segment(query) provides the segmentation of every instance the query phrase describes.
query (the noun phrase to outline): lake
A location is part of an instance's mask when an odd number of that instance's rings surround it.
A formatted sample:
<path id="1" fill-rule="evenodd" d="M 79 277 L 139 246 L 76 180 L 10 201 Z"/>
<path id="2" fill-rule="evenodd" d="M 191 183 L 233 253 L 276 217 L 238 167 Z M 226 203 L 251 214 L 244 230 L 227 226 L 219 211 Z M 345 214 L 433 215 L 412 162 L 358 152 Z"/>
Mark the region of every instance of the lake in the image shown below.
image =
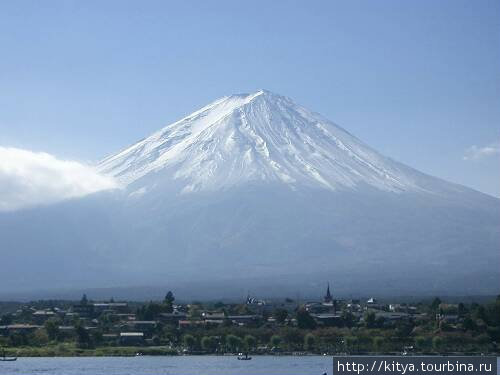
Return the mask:
<path id="1" fill-rule="evenodd" d="M 238 361 L 234 356 L 169 356 L 153 357 L 143 356 L 141 357 L 83 357 L 77 358 L 73 357 L 61 358 L 20 358 L 15 362 L 0 362 L 0 375 L 7 375 L 15 374 L 24 375 L 230 375 L 320 375 L 325 372 L 332 375 L 332 358 L 328 356 L 305 356 L 301 357 L 283 356 L 256 356 L 250 361 Z"/>
<path id="2" fill-rule="evenodd" d="M 15 374 L 24 375 L 224 375 L 228 374 L 235 375 L 320 375 L 327 371 L 330 375 L 332 371 L 332 358 L 325 356 L 304 356 L 300 357 L 276 356 L 256 356 L 250 361 L 239 361 L 233 356 L 142 356 L 140 357 L 94 357 L 20 358 L 15 362 L 0 362 L 0 375 L 7 375 Z"/>

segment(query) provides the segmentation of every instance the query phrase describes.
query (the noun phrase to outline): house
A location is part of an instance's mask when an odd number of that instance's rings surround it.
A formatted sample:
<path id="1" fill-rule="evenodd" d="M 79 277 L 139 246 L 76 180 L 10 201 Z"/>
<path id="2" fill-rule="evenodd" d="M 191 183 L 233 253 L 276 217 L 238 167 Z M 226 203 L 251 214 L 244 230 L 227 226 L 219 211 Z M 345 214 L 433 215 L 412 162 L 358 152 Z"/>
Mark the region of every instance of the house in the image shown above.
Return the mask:
<path id="1" fill-rule="evenodd" d="M 180 312 L 176 310 L 173 311 L 175 312 L 169 313 L 161 313 L 159 316 L 160 321 L 166 323 L 178 324 L 180 320 L 186 320 L 187 316 L 187 314 L 183 312 Z"/>
<path id="2" fill-rule="evenodd" d="M 206 323 L 209 326 L 213 326 L 222 325 L 226 319 L 224 312 L 212 311 L 206 311 L 201 314 L 203 319 Z"/>
<path id="3" fill-rule="evenodd" d="M 121 345 L 143 345 L 144 343 L 144 333 L 142 332 L 123 332 L 119 334 L 121 335 L 119 340 Z"/>
<path id="4" fill-rule="evenodd" d="M 75 327 L 73 326 L 59 325 L 58 328 L 61 333 L 66 333 L 71 334 L 75 332 Z"/>
<path id="5" fill-rule="evenodd" d="M 333 304 L 331 305 L 325 305 L 324 303 L 316 302 L 308 302 L 305 304 L 305 308 L 309 313 L 314 314 L 328 313 L 333 312 Z"/>
<path id="6" fill-rule="evenodd" d="M 38 324 L 43 324 L 50 318 L 56 317 L 58 315 L 54 312 L 49 310 L 50 311 L 44 310 L 38 310 L 32 313 L 32 320 Z"/>
<path id="7" fill-rule="evenodd" d="M 136 319 L 136 315 L 132 313 L 114 313 L 109 315 L 111 315 L 111 317 L 115 318 L 119 321 L 132 321 Z"/>
<path id="8" fill-rule="evenodd" d="M 348 311 L 353 312 L 359 312 L 362 310 L 359 300 L 350 300 L 346 305 Z"/>
<path id="9" fill-rule="evenodd" d="M 71 322 L 69 321 L 74 321 L 74 319 L 79 317 L 79 315 L 77 313 L 73 312 L 66 312 L 64 315 L 63 320 L 66 321 Z"/>
<path id="10" fill-rule="evenodd" d="M 325 313 L 321 314 L 311 314 L 311 315 L 316 322 L 321 325 L 328 326 L 337 326 L 342 324 L 342 319 L 341 315 L 337 314 L 329 313 Z"/>
<path id="11" fill-rule="evenodd" d="M 92 304 L 78 304 L 72 306 L 72 312 L 78 314 L 78 316 L 88 318 L 93 317 L 94 313 L 94 305 Z"/>
<path id="12" fill-rule="evenodd" d="M 234 315 L 232 316 L 228 316 L 227 319 L 231 321 L 233 324 L 242 325 L 246 325 L 254 323 L 258 321 L 262 318 L 260 315 Z"/>
<path id="13" fill-rule="evenodd" d="M 121 326 L 123 327 L 121 328 L 125 328 L 125 330 L 135 331 L 139 331 L 144 332 L 146 336 L 151 336 L 154 330 L 157 326 L 158 322 L 154 321 L 130 321 Z"/>
<path id="14" fill-rule="evenodd" d="M 8 325 L 0 326 L 0 334 L 6 336 L 12 333 L 30 333 L 42 327 L 42 326 L 38 325 L 24 324 L 10 324 L 12 325 Z"/>
<path id="15" fill-rule="evenodd" d="M 459 322 L 460 318 L 457 314 L 437 314 L 436 317 L 437 320 L 448 324 L 455 324 Z"/>
<path id="16" fill-rule="evenodd" d="M 394 312 L 402 312 L 404 308 L 405 307 L 400 304 L 389 304 L 389 311 Z"/>
<path id="17" fill-rule="evenodd" d="M 411 314 L 417 314 L 417 307 L 415 306 L 407 306 L 407 312 Z"/>
<path id="18" fill-rule="evenodd" d="M 441 303 L 440 305 L 439 303 L 439 311 L 442 313 L 440 314 L 453 315 L 458 314 L 459 309 L 458 304 Z"/>
<path id="19" fill-rule="evenodd" d="M 103 342 L 111 343 L 115 343 L 119 341 L 119 335 L 115 333 L 109 333 L 107 334 L 103 334 L 102 337 Z"/>
<path id="20" fill-rule="evenodd" d="M 389 311 L 394 312 L 403 312 L 412 314 L 416 314 L 417 310 L 418 309 L 414 306 L 412 306 L 405 304 L 389 304 Z"/>
<path id="21" fill-rule="evenodd" d="M 368 299 L 366 303 L 366 309 L 373 309 L 380 310 L 382 309 L 382 305 L 380 305 L 376 299 L 372 297 Z"/>
<path id="22" fill-rule="evenodd" d="M 205 321 L 201 320 L 179 320 L 178 323 L 179 328 L 185 328 L 196 327 L 205 326 L 207 323 Z"/>
<path id="23" fill-rule="evenodd" d="M 93 304 L 95 313 L 104 313 L 102 312 L 111 313 L 128 313 L 129 311 L 128 303 L 122 302 L 114 303 L 116 302 L 112 302 L 108 303 L 95 303 Z"/>
<path id="24" fill-rule="evenodd" d="M 411 319 L 412 317 L 407 313 L 400 313 L 388 312 L 380 311 L 375 313 L 376 318 L 379 319 L 379 318 L 384 320 L 384 324 L 386 325 L 390 325 L 398 321 Z"/>
<path id="25" fill-rule="evenodd" d="M 138 330 L 151 329 L 156 327 L 158 323 L 157 321 L 142 321 L 134 320 L 126 323 L 127 325 L 132 327 Z"/>
<path id="26" fill-rule="evenodd" d="M 207 320 L 220 320 L 225 319 L 225 315 L 224 312 L 212 311 L 206 311 L 201 314 L 204 319 Z"/>

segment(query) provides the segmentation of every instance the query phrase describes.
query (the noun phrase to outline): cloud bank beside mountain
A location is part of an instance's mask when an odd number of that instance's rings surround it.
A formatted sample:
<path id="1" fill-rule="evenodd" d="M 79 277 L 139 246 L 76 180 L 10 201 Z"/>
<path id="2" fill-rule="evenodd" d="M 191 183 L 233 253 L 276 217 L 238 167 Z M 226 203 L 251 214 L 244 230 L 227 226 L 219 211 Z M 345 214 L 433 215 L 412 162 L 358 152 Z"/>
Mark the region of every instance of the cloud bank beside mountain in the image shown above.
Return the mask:
<path id="1" fill-rule="evenodd" d="M 99 174 L 93 167 L 75 161 L 63 160 L 44 152 L 35 152 L 23 149 L 7 147 L 0 147 L 0 211 L 11 211 L 32 206 L 52 203 L 66 199 L 80 197 L 103 190 L 113 189 L 119 187 L 113 178 Z"/>

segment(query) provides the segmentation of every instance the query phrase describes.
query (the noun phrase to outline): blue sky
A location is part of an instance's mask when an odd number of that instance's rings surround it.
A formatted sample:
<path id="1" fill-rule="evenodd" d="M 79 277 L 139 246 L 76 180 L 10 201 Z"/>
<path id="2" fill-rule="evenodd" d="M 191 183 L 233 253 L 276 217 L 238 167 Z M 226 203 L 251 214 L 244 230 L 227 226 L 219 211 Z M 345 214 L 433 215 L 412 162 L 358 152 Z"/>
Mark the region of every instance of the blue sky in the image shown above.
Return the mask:
<path id="1" fill-rule="evenodd" d="M 500 1 L 251 1 L 19 1 L 0 1 L 0 145 L 47 152 L 59 157 L 83 161 L 94 161 L 138 140 L 221 96 L 264 88 L 291 97 L 297 102 L 326 116 L 384 154 L 430 174 L 500 197 Z"/>

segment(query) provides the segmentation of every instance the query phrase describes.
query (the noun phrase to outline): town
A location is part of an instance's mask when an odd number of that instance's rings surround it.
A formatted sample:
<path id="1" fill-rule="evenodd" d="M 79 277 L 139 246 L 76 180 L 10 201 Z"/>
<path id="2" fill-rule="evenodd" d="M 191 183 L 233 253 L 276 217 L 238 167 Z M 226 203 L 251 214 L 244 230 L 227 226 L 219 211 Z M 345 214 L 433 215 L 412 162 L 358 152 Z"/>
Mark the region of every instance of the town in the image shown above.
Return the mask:
<path id="1" fill-rule="evenodd" d="M 484 304 L 444 303 L 439 298 L 417 303 L 379 303 L 375 297 L 363 300 L 334 298 L 329 284 L 323 298 L 317 301 L 299 301 L 289 298 L 278 300 L 263 300 L 249 295 L 239 303 L 205 302 L 178 303 L 170 290 L 162 301 L 144 303 L 120 301 L 93 301 L 84 294 L 80 301 L 41 301 L 22 304 L 0 303 L 0 348 L 11 356 L 131 355 L 229 354 L 242 353 L 283 355 L 330 354 L 372 354 L 457 353 L 464 354 L 497 353 L 500 336 L 500 296 Z"/>

